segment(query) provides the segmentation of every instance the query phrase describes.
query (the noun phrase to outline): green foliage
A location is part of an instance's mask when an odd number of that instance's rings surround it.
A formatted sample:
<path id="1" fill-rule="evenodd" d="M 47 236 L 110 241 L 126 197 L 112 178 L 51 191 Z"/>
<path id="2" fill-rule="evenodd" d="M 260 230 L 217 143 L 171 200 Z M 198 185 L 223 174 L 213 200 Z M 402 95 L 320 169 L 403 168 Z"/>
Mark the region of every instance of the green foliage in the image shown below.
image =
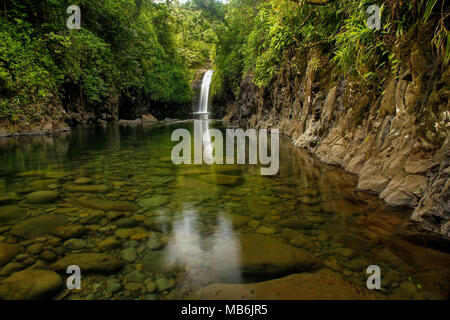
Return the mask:
<path id="1" fill-rule="evenodd" d="M 188 80 L 188 73 L 177 48 L 177 36 L 170 4 L 158 4 L 148 0 L 137 1 L 133 0 L 82 0 L 78 2 L 82 12 L 82 30 L 70 30 L 66 29 L 67 7 L 73 2 L 50 0 L 6 1 L 6 12 L 2 12 L 0 19 L 0 119 L 16 120 L 20 114 L 24 114 L 29 120 L 39 121 L 38 117 L 30 119 L 30 105 L 35 108 L 53 99 L 54 104 L 72 98 L 74 94 L 90 105 L 95 106 L 106 102 L 110 97 L 133 94 L 166 104 L 177 104 L 190 102 L 192 95 Z"/>
<path id="2" fill-rule="evenodd" d="M 408 1 L 388 0 L 337 0 L 321 6 L 307 4 L 303 1 L 281 0 L 231 0 L 225 19 L 225 26 L 218 34 L 218 41 L 214 55 L 214 63 L 216 71 L 213 81 L 213 93 L 216 98 L 236 93 L 240 81 L 246 74 L 251 73 L 254 83 L 259 86 L 268 86 L 278 73 L 282 64 L 296 53 L 306 52 L 317 45 L 326 53 L 330 53 L 333 63 L 337 64 L 346 73 L 348 72 L 374 85 L 380 86 L 384 80 L 385 74 L 381 70 L 386 69 L 388 64 L 393 73 L 397 73 L 400 61 L 391 51 L 397 38 L 419 21 L 436 20 L 436 31 L 433 39 L 433 43 L 446 64 L 450 58 L 450 37 L 445 25 L 450 15 L 442 0 L 416 0 Z M 376 3 L 381 9 L 381 30 L 367 28 L 368 15 L 367 8 Z"/>

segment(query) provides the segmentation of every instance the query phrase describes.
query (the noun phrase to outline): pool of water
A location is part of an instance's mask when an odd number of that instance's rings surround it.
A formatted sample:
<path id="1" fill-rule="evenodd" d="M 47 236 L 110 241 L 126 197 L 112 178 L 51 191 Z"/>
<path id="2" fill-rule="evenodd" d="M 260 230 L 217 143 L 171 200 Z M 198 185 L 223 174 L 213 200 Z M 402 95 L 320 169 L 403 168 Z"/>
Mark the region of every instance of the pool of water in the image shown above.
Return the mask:
<path id="1" fill-rule="evenodd" d="M 109 261 L 90 268 L 89 272 L 82 273 L 82 290 L 63 290 L 58 297 L 69 299 L 180 299 L 205 286 L 215 283 L 245 283 L 269 280 L 296 273 L 322 273 L 353 283 L 366 290 L 367 266 L 378 265 L 381 270 L 381 288 L 378 292 L 388 298 L 419 299 L 446 299 L 448 295 L 449 265 L 448 243 L 444 242 L 416 241 L 403 228 L 411 211 L 386 207 L 376 196 L 356 191 L 357 178 L 338 168 L 324 165 L 306 152 L 293 148 L 288 139 L 280 139 L 280 172 L 274 176 L 261 176 L 259 165 L 174 165 L 171 160 L 171 152 L 176 143 L 171 141 L 171 133 L 178 128 L 193 129 L 193 121 L 133 126 L 103 126 L 80 128 L 56 135 L 0 139 L 0 242 L 19 243 L 26 250 L 13 261 L 24 268 L 38 264 L 40 268 L 53 268 L 56 261 L 73 254 L 102 253 L 121 259 L 122 268 L 108 268 Z M 225 129 L 220 122 L 208 121 L 210 128 Z M 424 242 L 433 243 L 435 248 L 423 248 Z M 7 272 L 0 275 L 0 280 L 10 276 Z M 43 194 L 35 191 L 51 191 Z"/>

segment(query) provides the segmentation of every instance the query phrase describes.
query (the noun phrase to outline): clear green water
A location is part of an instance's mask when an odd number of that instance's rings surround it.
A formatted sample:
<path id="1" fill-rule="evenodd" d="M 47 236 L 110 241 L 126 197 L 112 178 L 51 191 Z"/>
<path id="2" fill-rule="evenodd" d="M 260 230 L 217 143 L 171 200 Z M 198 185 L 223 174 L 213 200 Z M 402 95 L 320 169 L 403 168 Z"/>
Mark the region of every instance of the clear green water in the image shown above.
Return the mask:
<path id="1" fill-rule="evenodd" d="M 421 250 L 398 230 L 411 212 L 385 207 L 375 196 L 356 191 L 356 178 L 338 168 L 323 165 L 307 153 L 293 148 L 288 140 L 282 140 L 280 148 L 280 173 L 276 176 L 261 176 L 259 165 L 201 166 L 172 164 L 170 154 L 175 143 L 170 141 L 171 132 L 178 127 L 192 129 L 192 121 L 130 127 L 111 126 L 75 129 L 71 132 L 52 136 L 26 137 L 0 140 L 0 242 L 20 243 L 25 246 L 42 242 L 45 250 L 53 253 L 50 257 L 39 252 L 31 254 L 19 261 L 25 268 L 39 261 L 43 268 L 70 253 L 103 252 L 124 260 L 124 267 L 112 273 L 99 271 L 83 275 L 82 290 L 62 293 L 66 299 L 166 299 L 183 298 L 202 286 L 217 282 L 238 283 L 260 281 L 302 272 L 317 272 L 330 274 L 366 288 L 366 268 L 373 264 L 380 266 L 382 273 L 382 294 L 390 298 L 445 299 L 448 294 L 449 255 L 442 248 Z M 87 232 L 72 237 L 81 240 L 74 244 L 54 237 L 50 231 L 42 231 L 43 235 L 26 241 L 13 232 L 14 226 L 31 217 L 44 215 L 64 215 L 69 225 L 81 225 Z M 294 250 L 300 249 L 306 260 L 314 260 L 315 264 L 283 265 L 276 249 L 287 244 Z M 58 191 L 57 201 L 45 204 L 27 204 L 24 200 L 29 193 L 43 190 Z M 119 211 L 113 207 L 97 208 L 101 201 L 120 201 L 131 209 Z M 240 250 L 241 242 L 248 234 L 258 234 L 261 241 L 247 243 L 245 249 Z M 266 245 L 275 248 L 262 257 L 254 257 L 254 253 Z M 211 122 L 210 126 L 223 129 L 221 123 Z M 109 247 L 103 244 L 106 238 L 115 244 Z M 11 217 L 10 211 L 21 213 Z M 89 181 L 75 180 L 88 177 Z"/>

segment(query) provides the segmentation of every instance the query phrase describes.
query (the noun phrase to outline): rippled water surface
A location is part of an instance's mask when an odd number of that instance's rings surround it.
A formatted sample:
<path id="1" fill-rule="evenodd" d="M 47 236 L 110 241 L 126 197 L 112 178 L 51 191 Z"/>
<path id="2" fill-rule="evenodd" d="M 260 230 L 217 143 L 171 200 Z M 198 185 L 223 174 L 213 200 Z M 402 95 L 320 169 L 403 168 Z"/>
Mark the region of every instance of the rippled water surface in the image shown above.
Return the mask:
<path id="1" fill-rule="evenodd" d="M 281 140 L 279 175 L 262 177 L 258 165 L 173 165 L 170 156 L 175 142 L 171 142 L 170 135 L 175 128 L 192 128 L 192 121 L 167 124 L 81 128 L 58 135 L 0 140 L 0 242 L 20 243 L 26 247 L 42 242 L 41 250 L 29 250 L 17 260 L 24 267 L 39 263 L 41 268 L 51 268 L 52 263 L 71 253 L 104 253 L 122 259 L 124 266 L 109 273 L 101 266 L 83 275 L 82 290 L 62 292 L 60 296 L 69 299 L 164 299 L 183 298 L 199 288 L 212 283 L 244 283 L 268 280 L 300 272 L 326 273 L 366 288 L 366 267 L 375 264 L 382 269 L 382 294 L 390 298 L 427 299 L 447 298 L 449 274 L 447 245 L 426 240 L 429 236 L 416 237 L 402 225 L 411 212 L 386 207 L 375 196 L 356 191 L 356 178 L 340 169 L 324 165 L 305 152 L 292 148 L 288 140 Z M 57 199 L 29 200 L 29 194 L 36 191 L 56 191 Z M 208 126 L 223 129 L 221 123 L 209 122 Z M 432 243 L 434 250 L 420 247 Z M 48 222 L 43 216 L 52 217 Z"/>

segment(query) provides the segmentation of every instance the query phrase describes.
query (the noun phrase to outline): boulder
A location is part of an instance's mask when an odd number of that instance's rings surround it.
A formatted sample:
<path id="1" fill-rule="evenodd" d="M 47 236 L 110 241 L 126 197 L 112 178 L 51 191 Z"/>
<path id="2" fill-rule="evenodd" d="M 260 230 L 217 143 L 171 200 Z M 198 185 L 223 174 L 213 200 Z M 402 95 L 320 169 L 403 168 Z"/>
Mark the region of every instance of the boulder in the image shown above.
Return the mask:
<path id="1" fill-rule="evenodd" d="M 299 271 L 308 271 L 313 269 L 319 264 L 313 256 L 303 249 L 298 248 L 271 237 L 257 234 L 243 234 L 235 244 L 227 244 L 226 248 L 216 250 L 211 259 L 211 268 L 217 276 L 225 278 L 239 270 L 244 274 L 275 274 Z M 236 259 L 230 259 L 231 256 L 237 256 Z"/>
<path id="2" fill-rule="evenodd" d="M 122 264 L 121 260 L 117 258 L 110 255 L 97 253 L 81 253 L 79 254 L 71 254 L 57 261 L 50 266 L 53 270 L 60 272 L 66 272 L 67 267 L 71 265 L 78 265 L 83 272 L 112 272 L 117 270 L 121 268 Z"/>
<path id="3" fill-rule="evenodd" d="M 197 178 L 208 183 L 212 184 L 228 186 L 234 186 L 239 184 L 243 182 L 243 181 L 242 177 L 238 176 L 234 176 L 222 174 L 216 174 L 212 175 L 201 175 Z"/>
<path id="4" fill-rule="evenodd" d="M 41 237 L 49 234 L 56 228 L 62 225 L 67 224 L 68 220 L 66 216 L 62 215 L 50 214 L 52 215 L 44 215 L 36 217 L 30 218 L 26 220 L 20 222 L 13 227 L 10 232 L 11 234 L 21 238 L 28 239 L 32 239 L 37 237 Z"/>
<path id="5" fill-rule="evenodd" d="M 0 243 L 0 266 L 4 265 L 10 262 L 17 255 L 22 251 L 22 247 L 21 246 L 16 244 L 12 244 Z"/>
<path id="6" fill-rule="evenodd" d="M 7 223 L 13 221 L 20 220 L 26 217 L 27 212 L 26 209 L 20 207 L 16 205 L 9 205 L 5 206 L 1 206 L 0 209 L 0 223 Z"/>
<path id="7" fill-rule="evenodd" d="M 101 194 L 106 193 L 110 190 L 110 187 L 106 185 L 76 185 L 72 186 L 68 186 L 66 189 L 70 192 L 89 193 Z"/>
<path id="8" fill-rule="evenodd" d="M 133 212 L 139 209 L 134 203 L 123 201 L 110 201 L 98 199 L 89 199 L 91 200 L 79 199 L 78 204 L 84 207 L 93 209 L 97 210 L 110 211 L 114 211 Z"/>
<path id="9" fill-rule="evenodd" d="M 25 198 L 25 203 L 30 204 L 47 204 L 52 203 L 58 199 L 59 195 L 60 194 L 56 191 L 37 191 L 27 195 Z"/>
<path id="10" fill-rule="evenodd" d="M 295 274 L 282 278 L 262 282 L 246 284 L 214 284 L 204 287 L 193 294 L 189 299 L 210 300 L 370 300 L 383 298 L 366 288 L 360 287 L 338 278 L 319 273 L 307 274 Z"/>
<path id="11" fill-rule="evenodd" d="M 145 210 L 153 209 L 156 208 L 160 207 L 169 203 L 171 197 L 167 195 L 155 195 L 155 196 L 141 200 L 138 204 Z"/>
<path id="12" fill-rule="evenodd" d="M 0 298 L 10 300 L 27 300 L 48 298 L 62 286 L 63 282 L 61 278 L 56 272 L 36 269 L 28 269 L 16 273 L 0 283 Z"/>
<path id="13" fill-rule="evenodd" d="M 154 122 L 158 121 L 153 115 L 149 114 L 145 115 L 143 115 L 141 119 L 143 123 L 144 122 Z"/>
<path id="14" fill-rule="evenodd" d="M 64 225 L 57 227 L 52 231 L 54 235 L 64 240 L 67 239 L 78 237 L 85 233 L 86 229 L 86 228 L 81 225 L 73 224 L 69 224 L 71 225 Z"/>

